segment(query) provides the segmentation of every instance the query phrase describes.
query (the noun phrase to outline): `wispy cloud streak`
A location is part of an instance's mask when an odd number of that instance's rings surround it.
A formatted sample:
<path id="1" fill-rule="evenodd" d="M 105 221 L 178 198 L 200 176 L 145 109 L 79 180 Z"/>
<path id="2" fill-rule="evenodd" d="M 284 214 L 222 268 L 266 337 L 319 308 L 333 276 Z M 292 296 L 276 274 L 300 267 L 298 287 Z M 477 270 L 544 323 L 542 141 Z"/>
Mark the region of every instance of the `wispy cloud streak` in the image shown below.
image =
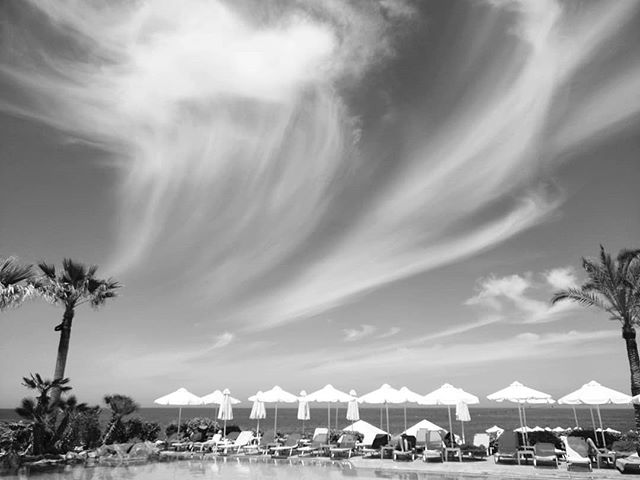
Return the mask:
<path id="1" fill-rule="evenodd" d="M 447 113 L 404 147 L 387 182 L 368 181 L 383 160 L 374 153 L 387 139 L 362 135 L 359 106 L 345 93 L 363 87 L 368 74 L 393 57 L 405 26 L 417 21 L 421 9 L 406 1 L 297 3 L 287 6 L 257 2 L 249 8 L 219 1 L 192 0 L 179 8 L 169 0 L 106 3 L 33 0 L 33 24 L 7 23 L 0 75 L 15 95 L 0 97 L 0 109 L 47 123 L 69 135 L 108 149 L 120 168 L 118 236 L 112 271 L 151 272 L 158 278 L 175 277 L 198 285 L 197 294 L 218 312 L 217 319 L 237 322 L 250 330 L 268 328 L 317 314 L 400 279 L 472 256 L 546 220 L 563 202 L 562 194 L 540 180 L 559 152 L 600 131 L 610 131 L 640 110 L 639 102 L 627 100 L 640 75 L 633 65 L 576 109 L 572 104 L 560 111 L 554 103 L 573 75 L 603 49 L 638 3 L 624 1 L 583 7 L 578 16 L 560 2 L 494 1 L 481 5 L 485 19 L 459 35 L 470 44 L 478 36 L 491 61 L 476 71 L 460 103 L 440 106 Z M 551 121 L 571 118 L 550 144 L 544 139 Z M 430 112 L 417 105 L 388 118 L 427 117 Z M 479 35 L 498 18 L 501 31 L 494 36 Z M 602 114 L 583 123 L 580 118 L 594 108 Z M 446 72 L 457 80 L 469 74 L 453 69 Z M 384 117 L 376 127 L 385 132 Z M 505 73 L 495 80 L 496 67 Z"/>

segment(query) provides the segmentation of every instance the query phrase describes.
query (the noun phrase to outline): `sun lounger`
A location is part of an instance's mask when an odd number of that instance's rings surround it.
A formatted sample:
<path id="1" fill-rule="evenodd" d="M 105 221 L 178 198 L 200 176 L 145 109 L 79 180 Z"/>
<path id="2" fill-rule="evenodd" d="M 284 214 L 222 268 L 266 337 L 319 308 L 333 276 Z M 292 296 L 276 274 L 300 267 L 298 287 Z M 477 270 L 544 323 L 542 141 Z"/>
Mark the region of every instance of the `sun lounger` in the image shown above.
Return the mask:
<path id="1" fill-rule="evenodd" d="M 350 433 L 345 433 L 341 435 L 338 441 L 338 447 L 329 447 L 329 452 L 330 458 L 343 457 L 350 458 L 356 446 L 356 441 L 357 439 L 354 434 Z"/>
<path id="2" fill-rule="evenodd" d="M 370 447 L 366 447 L 362 449 L 363 458 L 373 459 L 371 458 L 381 458 L 381 449 L 388 444 L 390 436 L 388 434 L 384 434 L 376 434 L 372 443 Z"/>
<path id="3" fill-rule="evenodd" d="M 318 454 L 322 449 L 322 447 L 328 444 L 329 434 L 327 428 L 316 428 L 313 435 L 312 441 L 308 445 L 302 446 L 298 448 L 298 456 L 308 456 Z"/>
<path id="4" fill-rule="evenodd" d="M 409 461 L 413 461 L 415 458 L 415 451 L 416 437 L 409 435 L 402 434 L 399 438 L 395 448 L 393 451 L 393 460 L 396 461 L 402 460 Z"/>
<path id="5" fill-rule="evenodd" d="M 226 455 L 230 452 L 235 453 L 239 453 L 240 449 L 248 445 L 255 438 L 252 431 L 242 431 L 233 442 L 229 443 L 229 442 L 216 446 L 216 450 L 218 454 Z"/>
<path id="6" fill-rule="evenodd" d="M 555 449 L 555 445 L 551 443 L 539 442 L 534 445 L 534 455 L 533 459 L 534 467 L 538 468 L 536 467 L 543 465 L 549 465 L 553 466 L 557 469 L 559 464 Z"/>
<path id="7" fill-rule="evenodd" d="M 423 453 L 426 447 L 427 439 L 428 434 L 429 430 L 425 428 L 419 428 L 416 433 L 416 442 L 415 451 L 419 454 Z"/>
<path id="8" fill-rule="evenodd" d="M 588 446 L 585 440 L 579 437 L 570 437 L 562 436 L 561 439 L 565 447 L 566 455 L 567 469 L 571 471 L 574 467 L 578 467 L 580 466 L 588 468 L 589 471 L 592 471 L 592 465 L 591 460 L 588 455 Z"/>
<path id="9" fill-rule="evenodd" d="M 589 450 L 590 457 L 596 456 L 597 469 L 602 468 L 603 460 L 606 465 L 611 467 L 615 467 L 615 463 L 618 456 L 623 457 L 628 455 L 618 455 L 614 450 L 610 450 L 605 447 L 600 449 L 591 438 L 587 438 L 586 440 Z"/>
<path id="10" fill-rule="evenodd" d="M 287 437 L 284 445 L 271 448 L 273 458 L 287 458 L 293 455 L 293 452 L 297 450 L 300 438 L 300 434 L 292 434 Z"/>
<path id="11" fill-rule="evenodd" d="M 640 458 L 637 453 L 633 454 L 623 458 L 619 458 L 615 460 L 615 465 L 616 469 L 623 473 L 640 474 Z"/>
<path id="12" fill-rule="evenodd" d="M 423 461 L 428 462 L 432 460 L 440 461 L 444 461 L 444 445 L 442 437 L 440 432 L 434 431 L 428 431 L 425 447 L 423 454 Z"/>
<path id="13" fill-rule="evenodd" d="M 203 453 L 207 451 L 214 451 L 218 443 L 220 443 L 222 436 L 220 433 L 215 434 L 209 439 L 203 442 L 193 442 L 191 446 L 191 451 L 196 452 L 201 452 Z"/>
<path id="14" fill-rule="evenodd" d="M 518 451 L 518 441 L 516 435 L 510 432 L 504 432 L 497 440 L 497 450 L 494 454 L 494 462 L 498 463 L 505 460 L 512 461 L 516 460 L 519 464 Z"/>
<path id="15" fill-rule="evenodd" d="M 485 450 L 486 455 L 487 457 L 490 453 L 489 449 L 490 445 L 490 438 L 488 434 L 484 433 L 479 433 L 474 435 L 472 443 L 474 447 L 482 448 L 486 449 Z"/>

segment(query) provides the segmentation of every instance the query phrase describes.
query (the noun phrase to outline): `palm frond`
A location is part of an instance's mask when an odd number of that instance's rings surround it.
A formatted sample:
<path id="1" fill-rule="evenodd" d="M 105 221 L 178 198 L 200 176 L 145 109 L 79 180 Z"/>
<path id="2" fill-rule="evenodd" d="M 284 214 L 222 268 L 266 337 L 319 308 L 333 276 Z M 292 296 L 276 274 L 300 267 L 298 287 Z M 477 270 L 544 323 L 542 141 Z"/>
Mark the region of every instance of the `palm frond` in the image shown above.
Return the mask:
<path id="1" fill-rule="evenodd" d="M 568 289 L 556 292 L 552 295 L 551 303 L 555 304 L 561 301 L 568 300 L 576 302 L 585 306 L 596 307 L 604 310 L 608 310 L 607 306 L 603 301 L 601 297 L 596 294 L 591 292 L 587 292 L 577 288 Z"/>
<path id="2" fill-rule="evenodd" d="M 43 261 L 42 261 L 38 263 L 39 270 L 40 269 L 44 276 L 52 280 L 56 280 L 56 270 L 54 265 L 51 265 L 47 264 Z"/>
<path id="3" fill-rule="evenodd" d="M 4 259 L 0 258 L 0 287 L 6 287 L 28 281 L 33 279 L 32 265 L 20 265 L 15 257 L 9 257 Z"/>

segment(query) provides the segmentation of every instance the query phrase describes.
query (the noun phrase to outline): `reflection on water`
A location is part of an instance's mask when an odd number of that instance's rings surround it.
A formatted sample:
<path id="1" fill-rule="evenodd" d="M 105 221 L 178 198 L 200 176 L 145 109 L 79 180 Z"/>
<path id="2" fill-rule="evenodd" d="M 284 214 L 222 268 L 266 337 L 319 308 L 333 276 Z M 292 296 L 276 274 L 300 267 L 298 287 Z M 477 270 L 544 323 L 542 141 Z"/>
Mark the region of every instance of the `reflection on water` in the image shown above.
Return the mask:
<path id="1" fill-rule="evenodd" d="M 461 476 L 456 474 L 425 472 L 401 472 L 378 469 L 357 470 L 348 462 L 330 462 L 318 461 L 284 460 L 275 461 L 267 458 L 255 458 L 231 458 L 212 461 L 188 460 L 137 465 L 103 466 L 67 466 L 44 471 L 31 471 L 23 470 L 16 474 L 0 476 L 1 480 L 175 480 L 206 479 L 251 480 L 295 480 L 303 478 L 313 480 L 344 480 L 344 477 L 357 477 L 363 480 L 390 479 L 395 480 L 460 480 Z M 466 480 L 488 480 L 486 475 L 466 475 L 462 478 Z"/>

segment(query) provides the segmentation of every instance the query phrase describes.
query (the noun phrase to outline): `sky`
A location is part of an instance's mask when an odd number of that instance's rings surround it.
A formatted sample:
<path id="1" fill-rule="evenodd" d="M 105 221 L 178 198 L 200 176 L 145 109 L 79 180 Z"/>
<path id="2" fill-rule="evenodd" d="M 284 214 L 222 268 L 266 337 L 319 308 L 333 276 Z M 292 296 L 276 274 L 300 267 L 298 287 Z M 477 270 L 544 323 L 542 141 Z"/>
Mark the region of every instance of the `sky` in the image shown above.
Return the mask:
<path id="1" fill-rule="evenodd" d="M 482 398 L 516 380 L 558 397 L 592 380 L 628 392 L 629 370 L 620 329 L 607 315 L 571 304 L 549 305 L 552 292 L 582 283 L 581 257 L 597 255 L 600 243 L 612 252 L 639 246 L 640 115 L 640 1 L 472 0 L 269 0 L 220 0 L 148 1 L 10 0 L 0 6 L 0 256 L 60 264 L 64 256 L 99 266 L 99 275 L 114 277 L 124 285 L 118 297 L 96 312 L 84 305 L 76 311 L 66 372 L 79 399 L 98 403 L 104 394 L 125 393 L 147 407 L 155 398 L 184 386 L 199 396 L 226 387 L 239 399 L 277 384 L 289 391 L 316 390 L 327 383 L 364 394 L 385 382 L 426 393 L 448 381 Z M 27 392 L 19 383 L 29 373 L 53 374 L 61 309 L 35 300 L 0 315 L 0 407 L 14 407 Z"/>

